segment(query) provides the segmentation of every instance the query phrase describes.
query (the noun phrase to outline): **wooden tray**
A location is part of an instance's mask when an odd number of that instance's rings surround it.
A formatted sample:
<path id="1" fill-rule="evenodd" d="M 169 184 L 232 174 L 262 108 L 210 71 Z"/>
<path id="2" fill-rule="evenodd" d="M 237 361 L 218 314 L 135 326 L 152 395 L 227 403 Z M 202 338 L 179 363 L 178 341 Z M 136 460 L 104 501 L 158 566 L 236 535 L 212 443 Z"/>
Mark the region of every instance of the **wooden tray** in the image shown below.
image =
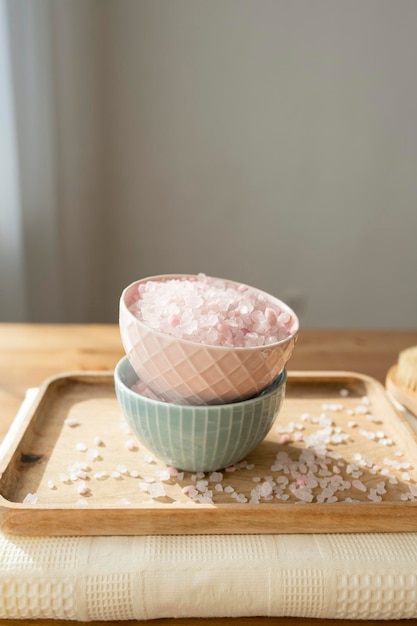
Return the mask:
<path id="1" fill-rule="evenodd" d="M 115 396 L 112 373 L 65 373 L 44 383 L 29 414 L 16 427 L 11 443 L 0 462 L 0 521 L 3 532 L 24 535 L 127 535 L 162 534 L 318 533 L 417 531 L 417 437 L 405 420 L 391 405 L 381 384 L 371 378 L 350 372 L 289 372 L 286 396 L 282 410 L 271 432 L 248 458 L 233 471 L 223 471 L 222 492 L 209 474 L 201 477 L 187 473 L 162 481 L 160 472 L 166 471 L 165 465 L 155 459 L 128 433 Z M 82 481 L 62 480 L 83 463 L 87 465 L 87 493 L 82 495 L 76 491 Z M 212 502 L 195 502 L 185 488 L 191 485 L 212 490 Z M 164 485 L 165 495 L 152 498 L 148 491 L 151 484 Z M 310 487 L 307 471 L 314 459 L 316 464 L 311 473 L 321 481 L 318 486 Z M 341 482 L 331 499 L 321 502 L 328 486 L 335 488 L 336 480 Z M 251 503 L 251 493 L 259 489 L 262 495 L 257 503 Z M 24 499 L 29 494 L 36 494 L 37 501 L 31 503 Z M 302 501 L 306 495 L 312 494 L 312 502 Z M 80 442 L 87 450 L 78 450 Z"/>
<path id="2" fill-rule="evenodd" d="M 415 416 L 417 416 L 417 393 L 414 391 L 401 384 L 397 376 L 398 365 L 394 365 L 387 371 L 386 382 L 386 388 L 397 401 L 407 409 Z"/>

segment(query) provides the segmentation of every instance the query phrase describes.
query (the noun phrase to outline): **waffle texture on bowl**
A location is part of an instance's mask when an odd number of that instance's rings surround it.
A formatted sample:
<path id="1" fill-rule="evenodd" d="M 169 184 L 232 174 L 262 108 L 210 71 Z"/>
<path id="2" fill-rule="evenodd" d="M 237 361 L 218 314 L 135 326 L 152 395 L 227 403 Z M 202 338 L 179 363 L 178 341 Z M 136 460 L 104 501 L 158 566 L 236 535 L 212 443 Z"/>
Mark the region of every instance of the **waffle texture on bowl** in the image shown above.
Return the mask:
<path id="1" fill-rule="evenodd" d="M 151 389 L 162 398 L 171 402 L 186 403 L 191 405 L 227 403 L 246 399 L 258 393 L 271 384 L 284 369 L 294 350 L 298 332 L 298 320 L 294 312 L 284 303 L 268 294 L 264 294 L 281 308 L 291 314 L 293 321 L 292 333 L 286 338 L 278 342 L 267 346 L 244 348 L 230 348 L 203 344 L 181 339 L 152 329 L 137 318 L 129 309 L 137 296 L 138 284 L 147 280 L 163 280 L 181 277 L 177 275 L 166 275 L 144 279 L 133 283 L 124 290 L 120 300 L 119 323 L 122 342 L 127 356 L 139 378 Z M 240 285 L 231 281 L 224 281 L 231 285 Z M 251 287 L 252 292 L 265 293 Z"/>
<path id="2" fill-rule="evenodd" d="M 132 390 L 133 386 L 138 382 L 138 378 L 126 356 L 116 366 L 114 375 L 116 395 L 126 420 L 132 431 L 146 448 L 168 465 L 187 471 L 214 471 L 234 464 L 244 459 L 267 435 L 278 415 L 285 396 L 286 380 L 285 369 L 272 384 L 258 396 L 244 401 L 227 404 L 196 406 L 174 404 L 149 398 Z"/>

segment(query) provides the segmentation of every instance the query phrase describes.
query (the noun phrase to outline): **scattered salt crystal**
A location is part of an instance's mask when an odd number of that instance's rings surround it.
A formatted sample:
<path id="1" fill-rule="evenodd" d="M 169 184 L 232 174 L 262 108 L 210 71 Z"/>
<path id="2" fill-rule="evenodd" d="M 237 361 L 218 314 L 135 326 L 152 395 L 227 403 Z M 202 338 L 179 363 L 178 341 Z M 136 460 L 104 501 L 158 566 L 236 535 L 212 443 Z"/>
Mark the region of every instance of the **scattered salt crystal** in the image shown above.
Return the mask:
<path id="1" fill-rule="evenodd" d="M 228 493 L 232 493 L 234 492 L 234 488 L 231 486 L 227 486 L 224 488 L 224 492 Z"/>
<path id="2" fill-rule="evenodd" d="M 78 470 L 75 472 L 75 476 L 80 479 L 85 480 L 88 478 L 88 473 L 83 470 Z"/>
<path id="3" fill-rule="evenodd" d="M 394 443 L 392 439 L 391 438 L 383 437 L 385 438 L 381 438 L 379 442 L 381 445 L 388 446 L 392 446 Z"/>
<path id="4" fill-rule="evenodd" d="M 78 442 L 75 447 L 77 451 L 84 452 L 88 450 L 88 448 L 86 444 L 82 442 Z"/>
<path id="5" fill-rule="evenodd" d="M 122 464 L 118 464 L 116 468 L 116 471 L 119 473 L 124 475 L 128 473 L 128 469 L 126 465 Z"/>
<path id="6" fill-rule="evenodd" d="M 25 504 L 36 504 L 38 500 L 38 495 L 35 493 L 29 493 L 24 497 L 23 502 Z"/>
<path id="7" fill-rule="evenodd" d="M 368 495 L 368 499 L 369 499 L 374 502 L 380 502 L 382 501 L 382 497 L 378 494 L 377 493 L 376 489 L 371 489 Z"/>
<path id="8" fill-rule="evenodd" d="M 72 428 L 79 426 L 80 424 L 79 420 L 78 420 L 74 418 L 66 418 L 63 423 Z"/>
<path id="9" fill-rule="evenodd" d="M 89 461 L 95 461 L 101 459 L 100 454 L 96 449 L 89 449 L 87 453 L 87 457 Z"/>
<path id="10" fill-rule="evenodd" d="M 356 479 L 352 481 L 352 487 L 360 491 L 365 492 L 367 491 L 367 488 L 362 481 Z"/>
<path id="11" fill-rule="evenodd" d="M 322 405 L 322 409 L 325 411 L 335 412 L 339 412 L 343 410 L 343 405 L 339 403 L 323 403 Z"/>
<path id="12" fill-rule="evenodd" d="M 223 474 L 220 472 L 212 472 L 209 477 L 210 482 L 218 483 L 222 481 L 223 479 Z"/>
<path id="13" fill-rule="evenodd" d="M 279 439 L 278 442 L 279 444 L 284 445 L 290 442 L 291 440 L 289 435 L 287 434 L 282 434 Z"/>
<path id="14" fill-rule="evenodd" d="M 144 461 L 149 464 L 154 462 L 154 456 L 151 454 L 146 454 L 144 457 Z"/>
<path id="15" fill-rule="evenodd" d="M 84 482 L 80 484 L 76 487 L 76 489 L 77 493 L 81 495 L 88 495 L 90 492 L 90 490 L 88 486 Z"/>
<path id="16" fill-rule="evenodd" d="M 349 390 L 345 388 L 341 388 L 343 389 L 340 389 L 339 394 L 341 397 L 345 397 L 349 396 Z"/>
<path id="17" fill-rule="evenodd" d="M 137 447 L 135 441 L 131 439 L 128 439 L 125 443 L 125 448 L 129 450 L 129 451 L 133 451 L 137 449 Z"/>
<path id="18" fill-rule="evenodd" d="M 157 471 L 157 475 L 160 481 L 167 481 L 171 480 L 171 475 L 168 469 L 163 469 L 165 470 L 161 470 Z"/>
<path id="19" fill-rule="evenodd" d="M 386 493 L 386 486 L 385 482 L 379 482 L 376 486 L 376 493 L 380 495 Z"/>
<path id="20" fill-rule="evenodd" d="M 55 484 L 52 480 L 48 480 L 47 485 L 49 489 L 55 490 L 57 488 Z"/>
<path id="21" fill-rule="evenodd" d="M 112 471 L 110 474 L 111 477 L 117 480 L 117 479 L 121 479 L 122 477 L 121 473 L 117 471 Z"/>
<path id="22" fill-rule="evenodd" d="M 149 492 L 151 496 L 151 498 L 155 499 L 156 498 L 166 496 L 166 492 L 164 487 L 162 483 L 154 483 L 150 485 Z"/>
<path id="23" fill-rule="evenodd" d="M 69 482 L 70 479 L 68 475 L 69 474 L 61 473 L 59 476 L 60 481 L 64 483 L 67 482 Z"/>
<path id="24" fill-rule="evenodd" d="M 101 471 L 94 473 L 93 476 L 96 479 L 100 480 L 108 477 L 108 473 L 105 471 Z"/>
<path id="25" fill-rule="evenodd" d="M 404 462 L 400 464 L 401 469 L 412 469 L 412 466 L 410 462 Z"/>
<path id="26" fill-rule="evenodd" d="M 355 407 L 354 412 L 357 414 L 362 414 L 364 415 L 368 413 L 368 408 L 364 405 L 362 404 Z"/>
<path id="27" fill-rule="evenodd" d="M 273 489 L 270 483 L 271 482 L 264 481 L 260 486 L 259 492 L 262 497 L 264 497 L 268 496 L 272 493 Z"/>
<path id="28" fill-rule="evenodd" d="M 103 447 L 105 445 L 102 439 L 98 436 L 96 436 L 93 441 L 95 446 L 99 447 Z"/>
<path id="29" fill-rule="evenodd" d="M 379 417 L 375 416 L 372 414 L 367 414 L 366 416 L 367 420 L 373 423 L 377 424 L 382 423 L 382 421 Z"/>
<path id="30" fill-rule="evenodd" d="M 135 478 L 139 477 L 139 472 L 136 470 L 131 470 L 129 473 L 130 477 Z"/>

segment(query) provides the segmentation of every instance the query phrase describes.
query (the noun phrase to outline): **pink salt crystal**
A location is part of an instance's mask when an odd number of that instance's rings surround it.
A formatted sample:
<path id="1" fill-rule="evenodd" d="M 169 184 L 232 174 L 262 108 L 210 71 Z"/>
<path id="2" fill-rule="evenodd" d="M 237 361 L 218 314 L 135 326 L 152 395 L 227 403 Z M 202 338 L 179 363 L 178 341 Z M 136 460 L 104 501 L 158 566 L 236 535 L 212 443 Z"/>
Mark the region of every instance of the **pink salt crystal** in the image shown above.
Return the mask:
<path id="1" fill-rule="evenodd" d="M 290 312 L 280 310 L 273 298 L 269 299 L 255 290 L 243 285 L 236 286 L 229 284 L 225 281 L 208 277 L 200 273 L 197 277 L 156 281 L 148 281 L 139 285 L 137 299 L 130 308 L 131 312 L 147 325 L 160 331 L 174 336 L 209 345 L 244 347 L 267 345 L 284 339 L 290 334 L 294 320 Z"/>
<path id="2" fill-rule="evenodd" d="M 90 491 L 89 487 L 84 483 L 81 483 L 81 484 L 77 486 L 76 490 L 78 494 L 83 495 L 88 495 Z"/>
<path id="3" fill-rule="evenodd" d="M 352 487 L 360 491 L 365 492 L 367 491 L 367 488 L 362 481 L 356 479 L 352 481 Z"/>
<path id="4" fill-rule="evenodd" d="M 182 488 L 182 492 L 185 494 L 187 494 L 191 491 L 193 491 L 195 490 L 195 486 L 193 485 L 187 485 Z"/>

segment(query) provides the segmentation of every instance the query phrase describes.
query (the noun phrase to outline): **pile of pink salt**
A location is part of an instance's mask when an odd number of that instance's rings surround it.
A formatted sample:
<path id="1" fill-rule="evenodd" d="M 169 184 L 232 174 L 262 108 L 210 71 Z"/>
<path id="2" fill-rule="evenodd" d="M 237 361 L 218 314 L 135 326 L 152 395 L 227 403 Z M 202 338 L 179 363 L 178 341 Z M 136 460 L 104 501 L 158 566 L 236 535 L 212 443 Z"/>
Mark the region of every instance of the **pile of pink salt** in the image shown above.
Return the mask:
<path id="1" fill-rule="evenodd" d="M 286 308 L 281 308 L 275 300 L 263 293 L 244 285 L 236 286 L 220 279 L 208 277 L 202 273 L 195 277 L 174 278 L 161 281 L 147 281 L 139 285 L 137 298 L 130 308 L 131 312 L 146 325 L 163 333 L 202 344 L 227 347 L 254 347 L 274 344 L 287 338 L 292 332 L 294 318 Z"/>

